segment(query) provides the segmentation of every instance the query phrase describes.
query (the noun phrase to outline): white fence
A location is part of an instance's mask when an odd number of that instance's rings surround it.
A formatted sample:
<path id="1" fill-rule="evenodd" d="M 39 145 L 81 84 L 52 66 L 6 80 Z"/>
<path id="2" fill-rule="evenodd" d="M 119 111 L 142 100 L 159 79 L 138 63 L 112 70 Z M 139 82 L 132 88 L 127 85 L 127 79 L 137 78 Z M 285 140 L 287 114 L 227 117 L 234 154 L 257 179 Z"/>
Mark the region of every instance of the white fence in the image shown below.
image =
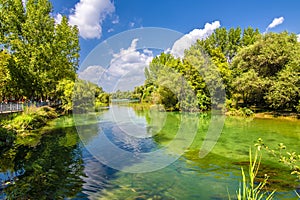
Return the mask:
<path id="1" fill-rule="evenodd" d="M 38 107 L 45 106 L 56 106 L 61 104 L 61 101 L 55 101 L 53 102 L 42 102 L 24 103 L 0 103 L 0 113 L 20 112 L 24 110 L 25 107 L 29 107 L 34 106 Z"/>

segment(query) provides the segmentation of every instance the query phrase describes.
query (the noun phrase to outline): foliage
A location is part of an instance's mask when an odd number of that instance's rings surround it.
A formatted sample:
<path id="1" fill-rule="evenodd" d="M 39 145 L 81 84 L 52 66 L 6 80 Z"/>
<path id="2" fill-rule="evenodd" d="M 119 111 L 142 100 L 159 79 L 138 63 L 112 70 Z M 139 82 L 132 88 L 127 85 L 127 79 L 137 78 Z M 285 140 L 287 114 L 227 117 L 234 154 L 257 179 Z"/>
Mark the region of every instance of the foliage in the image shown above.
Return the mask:
<path id="1" fill-rule="evenodd" d="M 253 106 L 268 107 L 277 110 L 283 110 L 287 109 L 294 110 L 300 97 L 299 89 L 300 85 L 300 74 L 299 65 L 300 45 L 296 38 L 295 34 L 290 34 L 286 32 L 280 33 L 269 33 L 264 35 L 251 45 L 240 50 L 233 60 L 232 67 L 234 76 L 234 80 L 232 84 L 233 92 L 232 98 L 237 102 L 241 102 L 243 106 Z"/>
<path id="2" fill-rule="evenodd" d="M 14 131 L 5 129 L 5 128 L 0 127 L 0 154 L 1 154 L 6 150 L 12 145 L 15 139 L 15 135 L 16 135 Z"/>
<path id="3" fill-rule="evenodd" d="M 182 60 L 174 58 L 172 55 L 163 53 L 155 58 L 154 58 L 150 64 L 149 68 L 145 69 L 146 80 L 142 96 L 142 101 L 155 103 L 156 104 L 163 104 L 166 110 L 173 110 L 190 111 L 205 110 L 209 109 L 210 105 L 210 99 L 206 85 L 204 80 L 200 74 L 198 68 L 191 64 L 190 61 L 192 61 L 192 54 L 190 60 Z M 202 66 L 205 63 L 201 63 Z"/>
<path id="4" fill-rule="evenodd" d="M 259 151 L 261 150 L 265 150 L 277 159 L 282 163 L 290 167 L 292 176 L 293 174 L 294 176 L 295 174 L 299 181 L 300 179 L 300 154 L 293 151 L 292 152 L 288 151 L 287 152 L 287 148 L 283 143 L 279 143 L 277 148 L 272 148 L 268 146 L 264 143 L 263 139 L 259 138 L 257 141 L 257 143 L 255 145 Z"/>
<path id="5" fill-rule="evenodd" d="M 269 83 L 268 79 L 264 79 L 258 76 L 258 73 L 256 72 L 252 69 L 242 74 L 232 81 L 232 90 L 233 94 L 232 97 L 237 103 L 235 104 L 240 104 L 238 103 L 242 102 L 241 105 L 244 106 L 248 107 L 252 105 L 259 105 L 263 104 L 264 100 L 264 95 L 268 87 Z"/>
<path id="6" fill-rule="evenodd" d="M 247 180 L 245 172 L 244 172 L 243 168 L 241 168 L 242 176 L 243 179 L 242 184 L 239 188 L 238 192 L 237 193 L 237 199 L 240 200 L 259 200 L 264 199 L 269 200 L 273 199 L 274 191 L 270 193 L 266 192 L 263 191 L 267 183 L 268 178 L 267 174 L 264 179 L 264 180 L 257 185 L 255 182 L 255 179 L 257 175 L 260 165 L 261 157 L 258 158 L 258 154 L 256 150 L 254 158 L 252 161 L 252 154 L 250 149 L 249 156 L 250 156 L 249 161 L 250 161 L 249 166 L 249 173 L 248 171 L 249 180 Z"/>
<path id="7" fill-rule="evenodd" d="M 228 115 L 233 116 L 235 116 L 250 117 L 254 115 L 253 111 L 251 109 L 244 107 L 242 108 L 237 109 L 233 108 L 229 108 L 231 109 L 225 113 Z"/>
<path id="8" fill-rule="evenodd" d="M 300 114 L 300 99 L 298 105 L 295 106 L 295 107 L 298 113 L 299 112 Z"/>
<path id="9" fill-rule="evenodd" d="M 44 107 L 38 107 L 40 108 L 35 107 L 31 107 L 27 108 L 24 112 L 16 117 L 5 125 L 5 128 L 19 132 L 21 132 L 38 129 L 45 125 L 48 121 L 57 117 L 57 114 L 53 108 L 46 106 Z"/>
<path id="10" fill-rule="evenodd" d="M 87 110 L 94 107 L 97 111 L 99 107 L 107 107 L 110 102 L 110 98 L 109 94 L 105 93 L 102 88 L 90 82 L 82 80 L 77 78 L 75 83 L 73 80 L 66 79 L 62 79 L 57 86 L 56 90 L 56 94 L 62 102 L 61 108 L 66 112 L 71 112 L 75 106 L 76 111 L 83 110 Z"/>
<path id="11" fill-rule="evenodd" d="M 208 110 L 212 107 L 218 107 L 219 102 L 226 102 L 219 94 L 224 90 L 226 91 L 226 99 L 231 101 L 234 108 L 238 110 L 241 108 L 255 106 L 266 108 L 266 107 L 277 110 L 290 109 L 296 110 L 299 99 L 299 64 L 300 46 L 294 34 L 290 34 L 286 32 L 261 35 L 258 30 L 250 27 L 243 30 L 239 28 L 226 30 L 225 28 L 216 29 L 213 34 L 202 40 L 198 40 L 195 44 L 185 51 L 184 59 L 175 58 L 170 54 L 163 53 L 153 59 L 148 68 L 145 69 L 146 80 L 144 85 L 136 88 L 133 94 L 143 102 L 163 104 L 167 109 L 176 110 L 193 110 L 195 103 L 198 110 Z M 192 93 L 188 94 L 183 98 L 179 98 L 183 88 L 186 92 L 190 86 Z M 186 81 L 187 86 L 179 88 L 181 78 Z M 196 102 L 192 100 L 194 95 L 196 98 Z M 249 111 L 246 115 L 252 115 Z"/>
<path id="12" fill-rule="evenodd" d="M 131 96 L 133 96 L 132 93 L 134 92 L 129 91 L 125 91 L 117 90 L 116 92 L 112 93 L 112 99 L 135 99 Z M 139 96 L 138 98 L 140 98 Z"/>
<path id="13" fill-rule="evenodd" d="M 71 101 L 73 105 L 73 109 L 76 113 L 89 112 L 93 112 L 99 110 L 99 106 L 108 106 L 110 102 L 110 98 L 109 94 L 105 93 L 102 88 L 95 84 L 85 80 L 77 79 L 73 88 L 73 92 L 69 99 L 69 101 Z"/>
<path id="14" fill-rule="evenodd" d="M 294 70 L 292 67 L 287 67 L 287 68 L 283 70 L 278 73 L 277 80 L 273 80 L 270 88 L 269 88 L 265 98 L 269 106 L 274 109 L 277 110 L 292 109 L 292 110 L 296 109 L 296 106 L 300 98 L 300 78 L 299 71 Z"/>
<path id="15" fill-rule="evenodd" d="M 56 87 L 56 94 L 58 97 L 62 102 L 62 106 L 61 106 L 64 111 L 68 112 L 72 110 L 73 106 L 73 101 L 72 97 L 73 97 L 74 84 L 75 84 L 73 80 L 66 79 L 62 79 L 58 84 Z"/>
<path id="16" fill-rule="evenodd" d="M 9 84 L 11 80 L 11 76 L 10 75 L 8 66 L 10 62 L 10 55 L 5 51 L 1 51 L 0 54 L 0 99 L 1 101 L 9 89 Z"/>
<path id="17" fill-rule="evenodd" d="M 0 61 L 1 68 L 10 72 L 4 74 L 10 74 L 11 80 L 7 82 L 9 90 L 2 91 L 2 96 L 6 98 L 14 97 L 16 100 L 27 96 L 27 99 L 52 99 L 55 97 L 56 85 L 63 79 L 75 80 L 76 72 L 78 65 L 79 51 L 78 32 L 77 28 L 69 25 L 66 17 L 63 17 L 61 24 L 55 24 L 52 14 L 52 4 L 47 0 L 27 0 L 25 8 L 21 1 L 12 0 L 0 1 L 1 14 L 0 17 L 0 38 L 1 46 L 10 57 L 10 62 Z M 0 74 L 3 74 L 3 70 L 1 70 Z M 4 55 L 3 51 L 0 56 Z"/>

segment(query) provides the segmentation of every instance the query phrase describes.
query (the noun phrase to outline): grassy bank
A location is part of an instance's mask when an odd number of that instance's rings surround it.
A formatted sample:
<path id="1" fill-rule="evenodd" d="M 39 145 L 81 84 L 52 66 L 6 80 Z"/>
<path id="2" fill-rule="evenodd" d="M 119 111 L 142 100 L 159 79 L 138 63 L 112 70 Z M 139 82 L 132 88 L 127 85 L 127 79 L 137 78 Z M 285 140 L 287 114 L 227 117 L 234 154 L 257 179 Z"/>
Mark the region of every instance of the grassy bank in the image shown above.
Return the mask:
<path id="1" fill-rule="evenodd" d="M 13 131 L 20 132 L 28 131 L 38 129 L 46 125 L 48 121 L 58 117 L 58 115 L 55 110 L 56 109 L 46 106 L 45 107 L 41 107 L 37 108 L 38 107 L 32 107 L 28 108 L 23 112 L 22 113 L 11 120 L 7 121 L 4 122 L 4 128 L 8 129 Z"/>
<path id="2" fill-rule="evenodd" d="M 17 134 L 38 129 L 46 125 L 49 121 L 58 117 L 58 115 L 54 108 L 48 107 L 49 106 L 45 106 L 43 107 L 31 107 L 26 109 L 21 113 L 17 115 L 13 115 L 13 116 L 7 119 L 2 119 L 1 123 L 2 129 L 1 127 L 2 132 L 13 133 Z"/>

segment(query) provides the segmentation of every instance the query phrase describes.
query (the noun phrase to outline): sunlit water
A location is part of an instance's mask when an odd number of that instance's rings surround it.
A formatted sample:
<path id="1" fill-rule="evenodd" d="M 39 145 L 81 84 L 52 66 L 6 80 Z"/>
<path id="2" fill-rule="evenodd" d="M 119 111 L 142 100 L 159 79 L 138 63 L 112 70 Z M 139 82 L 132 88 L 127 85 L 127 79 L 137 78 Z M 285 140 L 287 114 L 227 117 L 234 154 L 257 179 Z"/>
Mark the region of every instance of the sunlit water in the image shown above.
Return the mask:
<path id="1" fill-rule="evenodd" d="M 71 116 L 61 118 L 53 122 L 49 128 L 42 130 L 43 134 L 36 133 L 26 138 L 17 138 L 13 146 L 1 150 L 0 163 L 1 170 L 0 177 L 1 184 L 0 193 L 0 198 L 17 199 L 185 199 L 228 199 L 229 194 L 234 200 L 241 180 L 241 167 L 247 168 L 250 148 L 254 151 L 254 144 L 258 138 L 263 138 L 265 143 L 276 148 L 278 143 L 284 143 L 290 150 L 299 152 L 300 122 L 296 120 L 270 119 L 248 119 L 227 117 L 221 135 L 213 149 L 205 158 L 199 158 L 199 152 L 212 118 L 210 114 L 191 114 L 190 118 L 197 122 L 197 131 L 192 141 L 181 156 L 172 163 L 161 169 L 145 173 L 130 173 L 126 172 L 140 163 L 125 161 L 126 165 L 121 165 L 122 169 L 114 169 L 101 163 L 97 152 L 102 143 L 101 139 L 105 135 L 113 145 L 125 151 L 131 152 L 136 154 L 154 152 L 162 148 L 166 148 L 166 154 L 163 158 L 171 160 L 181 154 L 177 149 L 182 147 L 182 142 L 172 143 L 173 140 L 184 141 L 190 138 L 176 138 L 183 123 L 183 113 L 165 113 L 153 111 L 136 111 L 131 107 L 115 106 L 98 114 L 76 116 L 78 135 Z M 289 169 L 278 163 L 277 159 L 263 153 L 260 177 L 267 173 L 270 177 L 270 189 L 277 189 L 276 199 L 297 199 L 294 191 L 298 185 L 294 176 L 290 175 Z M 185 134 L 190 136 L 190 132 Z"/>

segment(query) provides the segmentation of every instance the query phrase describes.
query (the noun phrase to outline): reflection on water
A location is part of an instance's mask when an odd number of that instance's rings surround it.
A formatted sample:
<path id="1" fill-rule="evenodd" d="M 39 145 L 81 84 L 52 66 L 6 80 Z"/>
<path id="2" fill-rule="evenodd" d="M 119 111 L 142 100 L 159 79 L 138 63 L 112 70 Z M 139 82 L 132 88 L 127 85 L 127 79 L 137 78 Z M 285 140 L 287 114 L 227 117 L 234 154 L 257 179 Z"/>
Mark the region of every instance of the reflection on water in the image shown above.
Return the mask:
<path id="1" fill-rule="evenodd" d="M 104 111 L 99 114 L 77 116 L 77 127 L 75 128 L 72 117 L 64 117 L 57 120 L 47 129 L 33 134 L 25 138 L 20 137 L 16 139 L 13 146 L 0 154 L 0 199 L 228 199 L 228 192 L 234 197 L 240 181 L 240 167 L 247 165 L 249 147 L 253 145 L 257 138 L 262 137 L 269 144 L 277 145 L 277 142 L 284 142 L 291 150 L 298 151 L 300 132 L 300 121 L 253 119 L 247 121 L 236 118 L 227 118 L 221 136 L 213 150 L 203 159 L 199 158 L 199 150 L 206 135 L 211 119 L 209 113 L 188 116 L 180 113 L 160 113 L 153 111 L 135 111 L 131 108 L 125 107 L 114 107 L 109 111 Z M 167 159 L 181 153 L 178 149 L 184 145 L 186 140 L 193 136 L 193 142 L 187 148 L 183 149 L 184 155 L 166 167 L 156 171 L 145 173 L 128 173 L 111 168 L 99 161 L 92 153 L 91 149 L 99 150 L 99 145 L 104 135 L 112 144 L 125 151 L 136 153 L 150 153 L 160 149 L 164 149 L 163 158 Z M 278 190 L 276 199 L 297 199 L 293 190 L 295 186 L 294 178 L 289 173 L 289 169 L 284 168 L 270 157 L 263 156 L 262 173 L 269 173 Z M 182 120 L 187 120 L 191 127 L 196 121 L 198 130 L 196 135 L 189 135 L 189 126 L 183 127 L 186 132 L 182 137 L 178 133 L 182 128 L 181 124 Z M 124 169 L 137 167 L 141 163 L 125 161 Z M 79 139 L 76 129 L 85 135 Z"/>
<path id="2" fill-rule="evenodd" d="M 74 132 L 74 128 L 63 128 L 44 133 L 43 137 L 40 137 L 39 141 L 35 141 L 35 145 L 32 146 L 32 140 L 36 140 L 36 138 L 30 136 L 22 138 L 20 136 L 12 147 L 1 155 L 0 164 L 2 173 L 2 192 L 6 194 L 6 198 L 11 199 L 61 199 L 67 197 L 76 195 L 81 189 L 83 182 L 81 178 L 83 175 L 83 164 L 80 144 L 78 143 L 77 136 Z M 15 172 L 5 176 L 8 172 L 8 171 Z"/>

